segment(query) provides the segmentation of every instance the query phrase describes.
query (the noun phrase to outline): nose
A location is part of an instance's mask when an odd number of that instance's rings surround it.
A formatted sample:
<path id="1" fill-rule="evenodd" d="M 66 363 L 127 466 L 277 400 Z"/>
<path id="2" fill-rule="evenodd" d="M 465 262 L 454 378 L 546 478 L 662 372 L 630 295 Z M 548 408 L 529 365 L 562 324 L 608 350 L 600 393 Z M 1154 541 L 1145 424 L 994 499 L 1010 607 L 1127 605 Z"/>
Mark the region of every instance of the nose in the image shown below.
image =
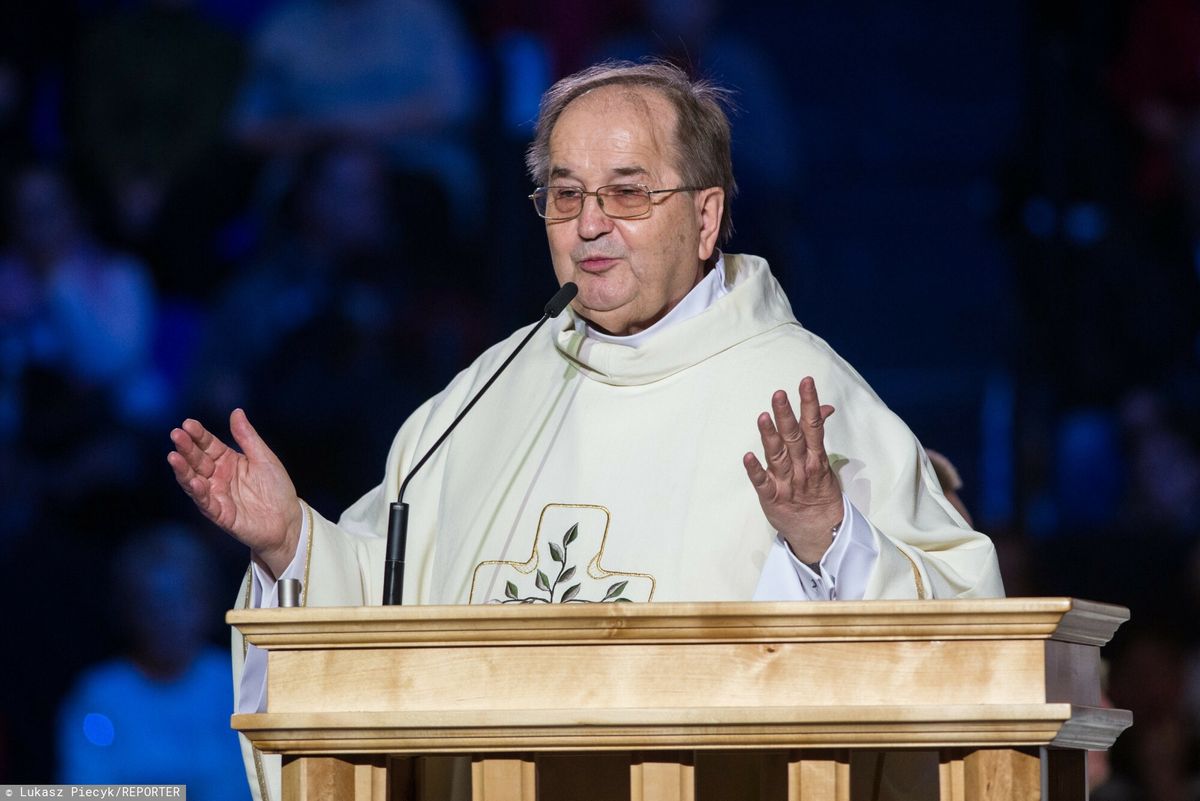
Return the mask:
<path id="1" fill-rule="evenodd" d="M 593 240 L 607 233 L 612 230 L 613 222 L 601 209 L 599 198 L 593 195 L 584 195 L 583 204 L 580 214 L 576 219 L 578 234 L 583 240 Z"/>

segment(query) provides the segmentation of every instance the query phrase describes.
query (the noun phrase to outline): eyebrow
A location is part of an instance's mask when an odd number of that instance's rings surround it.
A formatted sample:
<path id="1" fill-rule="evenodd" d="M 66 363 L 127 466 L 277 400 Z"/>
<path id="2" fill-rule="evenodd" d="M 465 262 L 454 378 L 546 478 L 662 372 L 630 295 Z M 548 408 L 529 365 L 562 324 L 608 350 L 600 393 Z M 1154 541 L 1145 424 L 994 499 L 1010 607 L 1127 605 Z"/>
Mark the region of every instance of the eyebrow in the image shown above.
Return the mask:
<path id="1" fill-rule="evenodd" d="M 645 168 L 638 165 L 631 165 L 629 166 L 615 168 L 611 171 L 611 175 L 615 177 L 623 178 L 635 176 L 649 176 L 648 172 Z M 562 179 L 575 177 L 574 173 L 571 169 L 561 166 L 557 166 L 551 169 L 550 176 L 551 179 Z"/>

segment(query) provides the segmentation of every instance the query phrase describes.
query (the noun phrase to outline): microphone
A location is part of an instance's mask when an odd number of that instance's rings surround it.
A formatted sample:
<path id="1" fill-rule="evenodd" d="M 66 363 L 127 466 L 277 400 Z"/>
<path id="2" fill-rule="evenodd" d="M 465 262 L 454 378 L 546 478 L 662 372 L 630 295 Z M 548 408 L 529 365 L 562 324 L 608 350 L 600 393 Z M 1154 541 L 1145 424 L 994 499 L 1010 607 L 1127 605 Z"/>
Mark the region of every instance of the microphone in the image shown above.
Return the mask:
<path id="1" fill-rule="evenodd" d="M 548 319 L 557 317 L 573 299 L 579 290 L 574 282 L 566 282 L 546 304 L 541 318 L 460 412 L 442 434 L 409 472 L 400 487 L 396 502 L 390 503 L 384 570 L 383 605 L 397 605 L 402 604 L 409 505 L 403 501 L 405 490 L 415 474 L 419 471 L 489 388 Z"/>
<path id="2" fill-rule="evenodd" d="M 578 291 L 577 285 L 573 282 L 566 282 L 551 298 L 544 307 L 543 318 L 538 324 L 539 326 L 549 318 L 556 318 L 574 298 Z M 516 349 L 519 350 L 521 346 Z"/>

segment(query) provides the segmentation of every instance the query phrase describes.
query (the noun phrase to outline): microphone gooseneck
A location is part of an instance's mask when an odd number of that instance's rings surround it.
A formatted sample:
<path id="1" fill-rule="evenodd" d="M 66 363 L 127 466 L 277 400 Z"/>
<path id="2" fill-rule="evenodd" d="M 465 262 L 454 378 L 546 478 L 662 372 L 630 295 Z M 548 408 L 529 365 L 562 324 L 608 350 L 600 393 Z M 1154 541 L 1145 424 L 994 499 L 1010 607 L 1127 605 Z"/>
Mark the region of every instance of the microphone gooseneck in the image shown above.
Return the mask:
<path id="1" fill-rule="evenodd" d="M 442 434 L 408 473 L 401 485 L 395 502 L 390 505 L 384 569 L 383 596 L 382 603 L 386 605 L 398 605 L 402 603 L 409 505 L 402 500 L 407 487 L 414 476 L 427 462 L 467 414 L 547 320 L 558 316 L 574 298 L 578 291 L 576 284 L 567 281 L 555 294 L 546 305 L 541 318 L 460 412 Z"/>

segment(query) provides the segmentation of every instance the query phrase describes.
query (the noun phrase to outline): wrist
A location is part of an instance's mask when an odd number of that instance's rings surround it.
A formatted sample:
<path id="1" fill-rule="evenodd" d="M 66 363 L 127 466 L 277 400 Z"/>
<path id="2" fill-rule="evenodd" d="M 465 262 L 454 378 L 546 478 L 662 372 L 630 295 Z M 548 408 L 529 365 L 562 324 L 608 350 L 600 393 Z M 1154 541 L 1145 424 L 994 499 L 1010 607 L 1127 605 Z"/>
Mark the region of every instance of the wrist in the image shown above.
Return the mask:
<path id="1" fill-rule="evenodd" d="M 283 540 L 277 547 L 267 549 L 255 550 L 252 555 L 259 563 L 271 573 L 274 580 L 280 578 L 294 559 L 296 554 L 300 537 L 302 522 L 301 516 L 298 512 L 294 517 L 288 521 Z"/>
<path id="2" fill-rule="evenodd" d="M 283 575 L 295 554 L 294 547 L 289 555 L 285 548 L 281 548 L 269 551 L 264 550 L 252 552 L 252 558 L 269 573 L 271 578 L 276 581 Z"/>
<path id="3" fill-rule="evenodd" d="M 808 533 L 796 535 L 780 532 L 784 540 L 795 557 L 815 572 L 819 572 L 820 562 L 832 544 L 837 533 L 842 526 L 843 520 L 839 519 L 834 525 L 820 528 L 816 534 Z"/>

